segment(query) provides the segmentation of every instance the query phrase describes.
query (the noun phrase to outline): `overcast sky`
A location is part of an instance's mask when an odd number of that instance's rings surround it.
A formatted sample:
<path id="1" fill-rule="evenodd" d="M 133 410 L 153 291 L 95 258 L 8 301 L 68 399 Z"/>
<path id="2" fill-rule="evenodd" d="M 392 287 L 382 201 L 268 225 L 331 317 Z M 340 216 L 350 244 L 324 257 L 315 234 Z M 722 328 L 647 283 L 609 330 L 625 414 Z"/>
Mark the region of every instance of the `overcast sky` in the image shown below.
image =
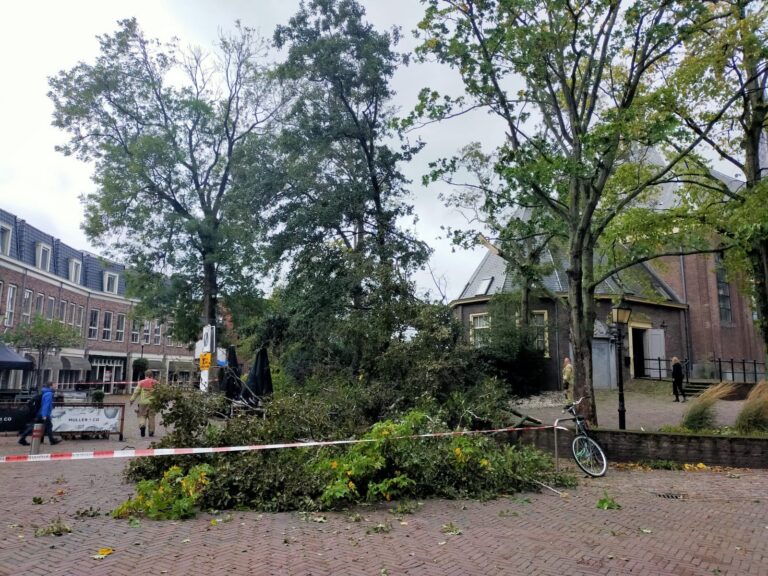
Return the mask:
<path id="1" fill-rule="evenodd" d="M 118 20 L 135 16 L 147 36 L 164 40 L 177 36 L 182 46 L 196 45 L 210 50 L 219 30 L 231 28 L 236 19 L 270 37 L 277 24 L 286 23 L 299 7 L 299 0 L 27 0 L 5 4 L 0 29 L 0 50 L 4 83 L 0 96 L 0 114 L 3 137 L 0 141 L 0 206 L 76 248 L 93 250 L 80 228 L 82 210 L 78 196 L 93 189 L 90 166 L 54 151 L 54 145 L 65 143 L 65 134 L 51 126 L 52 104 L 47 96 L 47 78 L 82 61 L 92 62 L 99 51 L 96 35 L 115 32 Z M 472 139 L 492 144 L 503 137 L 497 123 L 483 114 L 424 129 L 420 134 L 427 147 L 405 171 L 412 180 L 413 199 L 419 219 L 417 234 L 435 250 L 431 265 L 436 275 L 446 278 L 448 299 L 456 298 L 483 254 L 483 250 L 453 252 L 449 242 L 439 238 L 441 224 L 461 225 L 465 218 L 438 202 L 439 186 L 422 187 L 420 181 L 430 160 L 451 154 Z M 404 114 L 412 108 L 420 87 L 455 92 L 459 89 L 456 73 L 433 64 L 425 65 L 413 64 L 397 73 L 394 86 L 398 93 L 396 103 Z M 416 45 L 411 33 L 424 10 L 418 0 L 363 0 L 369 19 L 379 30 L 401 25 L 404 37 L 399 48 L 406 51 Z M 436 294 L 428 273 L 418 276 L 419 286 Z"/>

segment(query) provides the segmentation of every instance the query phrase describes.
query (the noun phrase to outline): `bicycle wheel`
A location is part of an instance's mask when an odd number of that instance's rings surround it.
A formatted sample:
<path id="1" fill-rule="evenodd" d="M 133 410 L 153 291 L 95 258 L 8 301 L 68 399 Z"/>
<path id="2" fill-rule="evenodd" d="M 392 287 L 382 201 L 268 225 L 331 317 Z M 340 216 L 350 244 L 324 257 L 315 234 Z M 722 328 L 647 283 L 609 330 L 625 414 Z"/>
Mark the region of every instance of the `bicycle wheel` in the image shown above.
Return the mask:
<path id="1" fill-rule="evenodd" d="M 599 477 L 605 475 L 607 468 L 607 460 L 603 451 L 599 444 L 589 437 L 582 435 L 577 435 L 572 442 L 572 450 L 574 458 L 578 466 L 588 475 L 594 477 Z"/>

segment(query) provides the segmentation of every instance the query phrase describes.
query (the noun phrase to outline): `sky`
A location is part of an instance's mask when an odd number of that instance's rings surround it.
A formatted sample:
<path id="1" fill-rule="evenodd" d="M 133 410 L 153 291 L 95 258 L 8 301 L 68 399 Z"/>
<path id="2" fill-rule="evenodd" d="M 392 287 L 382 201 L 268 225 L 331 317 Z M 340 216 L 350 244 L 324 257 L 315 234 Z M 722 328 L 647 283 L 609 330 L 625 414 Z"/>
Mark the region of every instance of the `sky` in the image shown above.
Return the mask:
<path id="1" fill-rule="evenodd" d="M 83 214 L 79 196 L 94 190 L 91 166 L 55 151 L 55 146 L 66 142 L 66 134 L 51 125 L 53 106 L 49 99 L 47 78 L 82 61 L 93 62 L 99 50 L 96 36 L 115 32 L 118 20 L 135 16 L 147 37 L 168 40 L 176 36 L 182 45 L 211 49 L 219 31 L 231 29 L 236 19 L 270 37 L 276 25 L 286 23 L 300 6 L 297 0 L 27 0 L 4 5 L 0 28 L 0 56 L 4 81 L 0 96 L 0 207 L 76 248 L 96 252 L 80 228 Z M 467 220 L 455 210 L 444 207 L 437 194 L 448 191 L 435 185 L 425 188 L 420 181 L 431 160 L 451 155 L 471 140 L 493 145 L 504 137 L 498 123 L 483 113 L 424 128 L 418 134 L 427 145 L 414 162 L 402 169 L 412 181 L 412 199 L 418 219 L 416 233 L 435 250 L 430 265 L 450 301 L 458 296 L 485 252 L 482 248 L 455 251 L 448 240 L 442 238 L 441 225 L 462 226 Z M 398 71 L 393 83 L 398 94 L 395 103 L 404 115 L 413 107 L 421 87 L 457 94 L 460 88 L 456 72 L 433 63 L 413 64 Z M 404 37 L 398 49 L 406 52 L 418 43 L 411 34 L 424 9 L 417 0 L 362 0 L 369 21 L 380 30 L 400 25 Z M 420 273 L 416 279 L 420 288 L 439 296 L 429 272 Z"/>

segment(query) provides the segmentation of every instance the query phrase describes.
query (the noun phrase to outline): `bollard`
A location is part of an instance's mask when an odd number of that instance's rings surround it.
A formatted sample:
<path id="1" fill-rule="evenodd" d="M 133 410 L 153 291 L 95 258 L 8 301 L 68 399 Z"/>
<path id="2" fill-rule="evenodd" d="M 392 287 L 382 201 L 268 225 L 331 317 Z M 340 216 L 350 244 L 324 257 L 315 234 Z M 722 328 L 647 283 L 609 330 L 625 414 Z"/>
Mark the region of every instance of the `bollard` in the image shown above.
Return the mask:
<path id="1" fill-rule="evenodd" d="M 32 440 L 30 450 L 31 455 L 39 454 L 40 450 L 41 443 L 43 438 L 45 427 L 44 422 L 40 421 L 36 421 L 33 427 L 32 436 Z"/>

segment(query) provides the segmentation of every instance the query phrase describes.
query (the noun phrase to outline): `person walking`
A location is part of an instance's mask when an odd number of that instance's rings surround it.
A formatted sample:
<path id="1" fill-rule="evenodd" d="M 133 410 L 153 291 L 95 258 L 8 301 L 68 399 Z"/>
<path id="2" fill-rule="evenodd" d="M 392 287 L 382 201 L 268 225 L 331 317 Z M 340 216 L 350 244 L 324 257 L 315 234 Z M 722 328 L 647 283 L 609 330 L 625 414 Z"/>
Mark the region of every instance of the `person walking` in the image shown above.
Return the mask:
<path id="1" fill-rule="evenodd" d="M 138 405 L 137 412 L 141 437 L 145 437 L 148 427 L 149 436 L 153 438 L 155 430 L 155 414 L 151 405 L 154 389 L 158 382 L 152 377 L 154 373 L 151 369 L 145 372 L 145 378 L 138 382 L 137 386 L 130 399 L 131 406 L 138 398 Z"/>
<path id="2" fill-rule="evenodd" d="M 563 364 L 562 381 L 565 392 L 565 399 L 569 402 L 573 400 L 573 367 L 569 358 L 565 356 Z"/>
<path id="3" fill-rule="evenodd" d="M 682 384 L 684 376 L 682 365 L 677 357 L 672 357 L 672 369 L 673 391 L 675 398 L 674 402 L 680 402 L 680 396 L 682 396 L 682 401 L 686 403 L 686 396 Z"/>
<path id="4" fill-rule="evenodd" d="M 40 406 L 34 418 L 29 421 L 24 429 L 20 434 L 18 443 L 25 446 L 29 444 L 25 438 L 32 432 L 35 422 L 43 421 L 44 425 L 44 436 L 47 435 L 51 445 L 55 445 L 59 443 L 61 439 L 54 438 L 51 418 L 53 409 L 55 384 L 46 383 L 40 393 Z M 42 438 L 41 444 L 44 442 Z"/>

